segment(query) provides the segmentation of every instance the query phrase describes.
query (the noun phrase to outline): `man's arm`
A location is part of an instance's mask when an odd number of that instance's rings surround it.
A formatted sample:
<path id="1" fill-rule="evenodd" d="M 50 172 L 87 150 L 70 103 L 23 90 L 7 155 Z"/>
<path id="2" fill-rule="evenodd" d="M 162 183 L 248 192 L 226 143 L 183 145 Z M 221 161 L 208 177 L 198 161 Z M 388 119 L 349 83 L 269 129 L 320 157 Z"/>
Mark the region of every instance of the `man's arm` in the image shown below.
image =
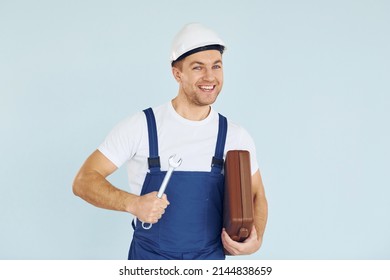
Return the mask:
<path id="1" fill-rule="evenodd" d="M 249 237 L 243 242 L 237 242 L 231 239 L 224 229 L 222 235 L 222 241 L 225 249 L 232 255 L 244 255 L 251 254 L 257 251 L 261 246 L 266 225 L 267 221 L 268 213 L 268 206 L 265 194 L 264 188 L 259 169 L 252 177 L 252 192 L 253 196 L 254 216 L 254 225 L 251 232 Z"/>
<path id="2" fill-rule="evenodd" d="M 73 184 L 73 193 L 91 204 L 98 207 L 113 210 L 121 211 L 130 213 L 138 217 L 141 221 L 149 223 L 156 223 L 163 213 L 169 203 L 165 195 L 159 200 L 156 195 L 157 191 L 141 196 L 134 195 L 117 188 L 105 179 L 118 168 L 98 150 L 97 150 L 90 155 L 82 166 L 75 178 Z"/>

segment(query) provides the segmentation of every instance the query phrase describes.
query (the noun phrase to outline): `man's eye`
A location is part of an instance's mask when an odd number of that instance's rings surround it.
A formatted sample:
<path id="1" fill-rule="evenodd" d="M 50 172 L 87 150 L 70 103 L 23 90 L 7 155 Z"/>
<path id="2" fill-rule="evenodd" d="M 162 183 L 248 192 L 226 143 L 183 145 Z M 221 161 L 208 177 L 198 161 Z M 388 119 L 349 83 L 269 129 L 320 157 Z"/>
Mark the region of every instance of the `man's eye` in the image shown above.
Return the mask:
<path id="1" fill-rule="evenodd" d="M 213 69 L 220 69 L 223 68 L 219 65 L 215 65 L 214 64 Z"/>
<path id="2" fill-rule="evenodd" d="M 192 69 L 194 70 L 201 70 L 201 67 L 199 66 L 197 66 Z"/>

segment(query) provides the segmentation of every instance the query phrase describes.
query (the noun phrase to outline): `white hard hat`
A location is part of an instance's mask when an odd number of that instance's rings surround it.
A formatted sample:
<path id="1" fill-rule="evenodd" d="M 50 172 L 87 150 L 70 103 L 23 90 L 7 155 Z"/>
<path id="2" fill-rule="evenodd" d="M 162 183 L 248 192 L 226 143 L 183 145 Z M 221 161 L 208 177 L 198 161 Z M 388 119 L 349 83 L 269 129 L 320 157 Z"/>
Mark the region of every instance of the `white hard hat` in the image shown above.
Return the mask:
<path id="1" fill-rule="evenodd" d="M 216 33 L 212 30 L 204 26 L 199 23 L 192 23 L 186 25 L 175 37 L 172 44 L 171 51 L 170 61 L 172 62 L 199 51 L 210 49 L 216 49 L 221 51 L 221 54 L 225 48 L 225 44 Z"/>

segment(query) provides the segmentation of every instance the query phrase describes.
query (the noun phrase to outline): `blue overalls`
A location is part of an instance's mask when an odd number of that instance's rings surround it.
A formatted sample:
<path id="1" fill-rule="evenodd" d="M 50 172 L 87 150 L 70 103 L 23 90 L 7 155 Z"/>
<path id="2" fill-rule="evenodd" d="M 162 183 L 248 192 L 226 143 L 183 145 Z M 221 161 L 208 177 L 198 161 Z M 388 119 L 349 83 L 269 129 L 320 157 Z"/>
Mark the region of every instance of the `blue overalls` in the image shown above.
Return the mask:
<path id="1" fill-rule="evenodd" d="M 212 158 L 211 171 L 207 172 L 174 171 L 165 193 L 170 203 L 161 219 L 148 230 L 143 229 L 140 221 L 136 223 L 133 238 L 129 252 L 128 259 L 138 260 L 143 259 L 157 260 L 162 259 L 210 259 L 217 260 L 226 259 L 221 241 L 224 180 L 222 172 L 224 151 L 227 131 L 227 119 L 219 114 L 219 126 L 215 154 Z M 142 195 L 158 190 L 166 173 L 160 170 L 160 163 L 158 149 L 157 129 L 153 112 L 151 108 L 144 110 L 147 119 L 149 139 L 149 171 L 146 176 L 141 193 Z"/>

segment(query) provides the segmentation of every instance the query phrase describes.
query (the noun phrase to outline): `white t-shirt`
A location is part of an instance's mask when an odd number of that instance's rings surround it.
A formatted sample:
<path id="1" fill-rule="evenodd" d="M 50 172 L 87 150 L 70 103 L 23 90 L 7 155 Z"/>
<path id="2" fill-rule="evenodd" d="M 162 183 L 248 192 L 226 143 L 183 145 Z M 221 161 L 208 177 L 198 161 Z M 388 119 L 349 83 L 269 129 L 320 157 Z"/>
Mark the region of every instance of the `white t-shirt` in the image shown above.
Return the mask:
<path id="1" fill-rule="evenodd" d="M 174 109 L 170 102 L 152 109 L 156 120 L 159 148 L 159 153 L 161 165 L 161 170 L 168 170 L 168 158 L 172 155 L 176 155 L 176 158 L 182 158 L 182 164 L 175 170 L 182 171 L 210 171 L 212 157 L 214 156 L 217 138 L 219 119 L 218 113 L 212 109 L 207 118 L 201 121 L 190 121 L 180 116 Z M 125 119 L 116 125 L 103 142 L 98 148 L 111 162 L 119 168 L 125 163 L 127 164 L 127 171 L 131 193 L 139 195 L 148 169 L 149 145 L 147 125 L 145 114 L 141 111 L 133 116 Z M 251 163 L 252 175 L 256 172 L 258 168 L 255 146 L 253 140 L 246 130 L 228 120 L 228 129 L 226 143 L 224 153 L 224 158 L 228 150 L 249 150 L 251 157 Z"/>

